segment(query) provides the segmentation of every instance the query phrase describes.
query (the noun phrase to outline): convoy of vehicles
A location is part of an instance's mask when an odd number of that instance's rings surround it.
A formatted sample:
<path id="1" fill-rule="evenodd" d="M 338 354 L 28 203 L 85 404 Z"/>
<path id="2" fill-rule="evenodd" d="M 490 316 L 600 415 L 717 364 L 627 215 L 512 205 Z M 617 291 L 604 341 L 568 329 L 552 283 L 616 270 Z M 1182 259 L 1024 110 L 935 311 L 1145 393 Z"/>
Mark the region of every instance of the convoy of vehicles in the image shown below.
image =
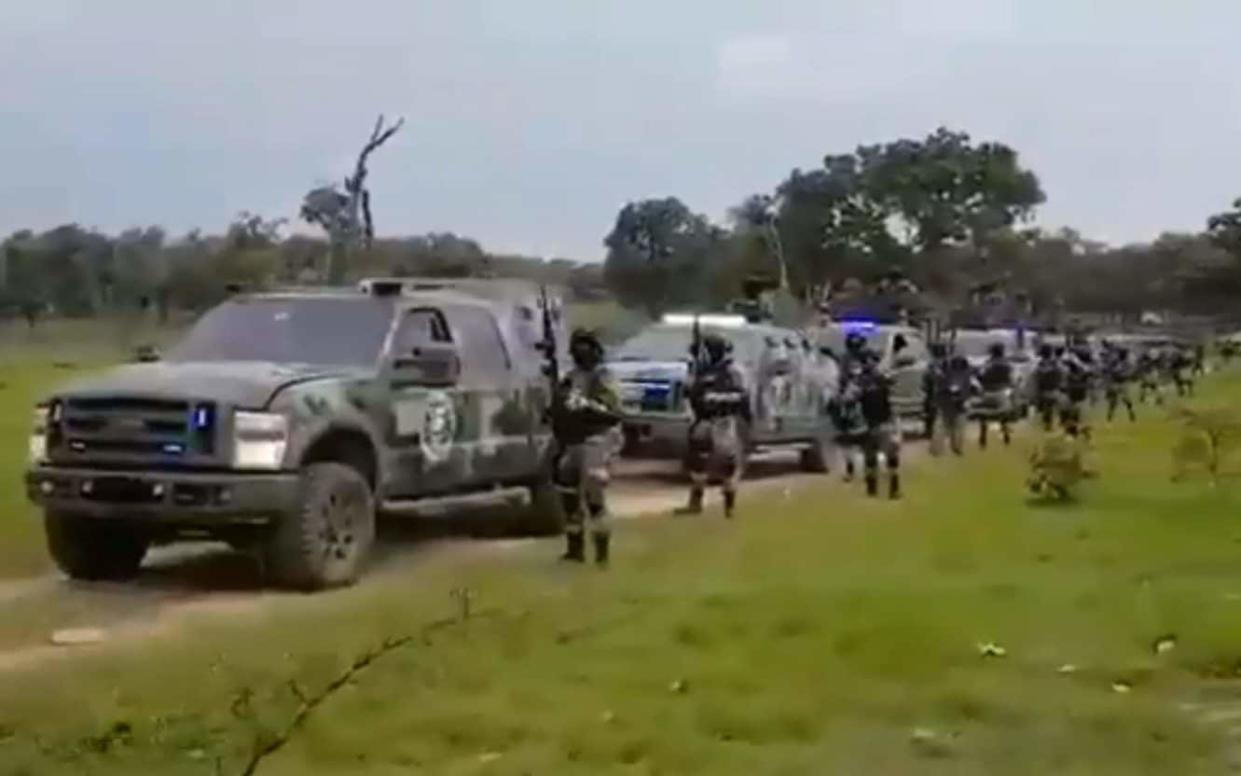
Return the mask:
<path id="1" fill-rule="evenodd" d="M 60 389 L 39 406 L 26 483 L 29 497 L 42 507 L 49 548 L 55 562 L 72 578 L 113 579 L 133 576 L 152 542 L 208 537 L 261 548 L 269 572 L 281 583 L 302 589 L 347 584 L 360 574 L 375 536 L 375 512 L 395 512 L 423 498 L 510 486 L 532 490 L 531 529 L 557 530 L 559 514 L 545 477 L 550 433 L 544 417 L 548 391 L 540 370 L 538 288 L 516 284 L 489 287 L 488 293 L 443 281 L 373 281 L 359 289 L 239 295 L 207 313 L 163 362 L 126 365 Z"/>

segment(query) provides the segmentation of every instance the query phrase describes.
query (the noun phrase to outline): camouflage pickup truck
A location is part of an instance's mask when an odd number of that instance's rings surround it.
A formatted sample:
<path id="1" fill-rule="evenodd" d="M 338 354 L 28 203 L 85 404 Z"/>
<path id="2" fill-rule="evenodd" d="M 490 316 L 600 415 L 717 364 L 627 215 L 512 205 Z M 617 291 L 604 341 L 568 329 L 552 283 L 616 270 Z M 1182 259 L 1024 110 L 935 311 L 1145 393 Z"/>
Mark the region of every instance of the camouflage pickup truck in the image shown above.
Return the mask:
<path id="1" fill-rule="evenodd" d="M 60 389 L 38 406 L 26 482 L 28 497 L 43 508 L 48 549 L 58 566 L 74 579 L 123 579 L 135 574 L 151 544 L 205 536 L 261 550 L 269 576 L 281 584 L 306 590 L 348 584 L 358 577 L 374 541 L 376 512 L 399 512 L 420 500 L 507 487 L 528 488 L 532 495 L 527 527 L 539 533 L 557 530 L 561 516 L 546 477 L 550 432 L 543 419 L 548 393 L 541 370 L 542 325 L 538 289 L 517 282 L 367 281 L 354 290 L 280 292 L 235 296 L 202 317 L 185 339 L 160 362 L 128 364 Z"/>

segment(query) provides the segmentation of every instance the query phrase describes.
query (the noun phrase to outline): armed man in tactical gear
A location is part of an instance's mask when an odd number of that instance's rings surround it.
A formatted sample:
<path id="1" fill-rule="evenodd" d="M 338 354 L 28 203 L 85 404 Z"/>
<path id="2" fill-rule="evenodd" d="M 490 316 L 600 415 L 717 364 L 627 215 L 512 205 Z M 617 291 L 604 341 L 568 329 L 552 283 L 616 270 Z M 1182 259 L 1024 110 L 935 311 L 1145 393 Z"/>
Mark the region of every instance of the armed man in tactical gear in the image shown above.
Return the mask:
<path id="1" fill-rule="evenodd" d="M 1012 366 L 1005 354 L 1004 344 L 998 342 L 990 345 L 988 361 L 980 368 L 978 378 L 981 388 L 981 395 L 978 406 L 979 434 L 979 445 L 982 449 L 987 447 L 989 427 L 994 420 L 999 423 L 1002 439 L 1006 446 L 1011 443 L 1011 424 L 1014 412 L 1014 379 Z"/>
<path id="2" fill-rule="evenodd" d="M 878 458 L 880 454 L 884 456 L 889 475 L 889 498 L 896 499 L 900 497 L 900 430 L 891 402 L 892 379 L 882 371 L 876 359 L 869 358 L 864 360 L 857 377 L 856 394 L 861 416 L 864 422 L 862 445 L 865 473 L 866 488 L 868 496 L 877 496 L 879 488 Z"/>
<path id="3" fill-rule="evenodd" d="M 852 482 L 856 471 L 856 449 L 865 447 L 866 423 L 862 413 L 860 389 L 862 372 L 867 364 L 877 363 L 879 357 L 867 348 L 865 337 L 856 332 L 849 332 L 845 339 L 845 353 L 839 358 L 839 383 L 837 395 L 829 402 L 829 413 L 836 431 L 835 441 L 844 461 L 844 478 L 846 482 Z"/>
<path id="4" fill-rule="evenodd" d="M 1055 355 L 1054 350 L 1050 345 L 1042 345 L 1039 351 L 1039 356 L 1033 378 L 1035 395 L 1034 402 L 1044 432 L 1050 432 L 1054 429 L 1058 412 L 1064 399 L 1063 393 L 1065 380 L 1064 366 Z"/>
<path id="5" fill-rule="evenodd" d="M 1104 358 L 1103 372 L 1105 395 L 1107 407 L 1107 420 L 1112 422 L 1118 408 L 1123 405 L 1131 422 L 1137 420 L 1129 387 L 1132 374 L 1128 350 L 1122 347 L 1109 348 Z"/>
<path id="6" fill-rule="evenodd" d="M 958 456 L 963 455 L 967 408 L 970 397 L 976 393 L 976 382 L 968 360 L 957 353 L 947 359 L 930 373 L 935 406 L 938 422 L 930 441 L 930 451 L 934 456 L 942 453 L 945 437 L 952 453 Z"/>
<path id="7" fill-rule="evenodd" d="M 738 484 L 742 473 L 749 426 L 752 420 L 750 395 L 745 376 L 731 358 L 731 343 L 718 334 L 710 333 L 692 347 L 693 370 L 686 394 L 694 417 L 689 432 L 688 468 L 691 479 L 689 502 L 682 514 L 697 514 L 702 512 L 705 491 L 710 477 L 718 478 L 722 488 L 725 517 L 731 517 L 735 508 Z"/>
<path id="8" fill-rule="evenodd" d="M 592 534 L 596 563 L 606 565 L 609 558 L 610 529 L 607 520 L 606 491 L 610 478 L 611 463 L 621 445 L 620 425 L 621 407 L 618 389 L 610 373 L 602 364 L 604 351 L 596 336 L 590 331 L 578 329 L 571 335 L 570 346 L 573 368 L 560 382 L 553 406 L 553 425 L 557 446 L 555 481 L 561 493 L 566 519 L 567 549 L 563 559 L 575 562 L 585 562 L 585 535 L 588 523 Z"/>

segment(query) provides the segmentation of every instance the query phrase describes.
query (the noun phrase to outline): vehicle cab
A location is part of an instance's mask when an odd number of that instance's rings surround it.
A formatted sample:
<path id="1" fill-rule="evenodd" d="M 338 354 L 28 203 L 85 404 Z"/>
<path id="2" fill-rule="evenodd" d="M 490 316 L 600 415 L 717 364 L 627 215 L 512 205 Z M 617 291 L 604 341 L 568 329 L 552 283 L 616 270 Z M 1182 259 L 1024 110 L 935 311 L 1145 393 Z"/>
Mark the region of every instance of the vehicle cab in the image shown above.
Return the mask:
<path id="1" fill-rule="evenodd" d="M 756 447 L 817 443 L 828 434 L 827 401 L 836 389 L 837 373 L 836 363 L 821 353 L 801 332 L 761 323 L 752 323 L 741 315 L 669 314 L 609 352 L 608 367 L 619 382 L 625 414 L 624 429 L 630 451 L 641 448 L 681 452 L 685 446 L 692 417 L 687 395 L 695 320 L 702 335 L 719 334 L 732 344 L 734 362 L 746 377 L 752 396 L 751 444 Z"/>

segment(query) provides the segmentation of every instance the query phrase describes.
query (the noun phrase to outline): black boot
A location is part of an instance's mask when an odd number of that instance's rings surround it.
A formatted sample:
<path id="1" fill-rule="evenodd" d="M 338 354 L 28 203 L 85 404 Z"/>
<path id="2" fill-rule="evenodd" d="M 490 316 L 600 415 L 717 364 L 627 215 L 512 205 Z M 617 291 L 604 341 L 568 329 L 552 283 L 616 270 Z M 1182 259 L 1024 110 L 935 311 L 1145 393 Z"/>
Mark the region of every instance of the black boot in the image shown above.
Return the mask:
<path id="1" fill-rule="evenodd" d="M 570 562 L 585 563 L 584 542 L 583 534 L 577 533 L 570 533 L 566 535 L 567 544 L 565 553 L 562 557 L 563 561 Z"/>
<path id="2" fill-rule="evenodd" d="M 729 518 L 733 517 L 736 503 L 736 492 L 732 490 L 725 490 L 723 494 L 724 512 L 725 517 Z"/>
<path id="3" fill-rule="evenodd" d="M 601 567 L 606 567 L 609 561 L 610 537 L 608 534 L 595 533 L 593 537 L 595 553 L 595 560 L 597 565 Z"/>
<path id="4" fill-rule="evenodd" d="M 877 475 L 868 472 L 865 479 L 866 481 L 866 492 L 868 496 L 873 497 L 878 496 L 878 479 Z"/>
<path id="5" fill-rule="evenodd" d="M 894 472 L 890 475 L 889 492 L 889 498 L 893 500 L 901 498 L 900 475 Z"/>
<path id="6" fill-rule="evenodd" d="M 690 490 L 689 500 L 686 506 L 677 510 L 675 514 L 682 515 L 697 515 L 703 513 L 704 503 L 704 492 L 702 488 L 695 487 Z"/>

